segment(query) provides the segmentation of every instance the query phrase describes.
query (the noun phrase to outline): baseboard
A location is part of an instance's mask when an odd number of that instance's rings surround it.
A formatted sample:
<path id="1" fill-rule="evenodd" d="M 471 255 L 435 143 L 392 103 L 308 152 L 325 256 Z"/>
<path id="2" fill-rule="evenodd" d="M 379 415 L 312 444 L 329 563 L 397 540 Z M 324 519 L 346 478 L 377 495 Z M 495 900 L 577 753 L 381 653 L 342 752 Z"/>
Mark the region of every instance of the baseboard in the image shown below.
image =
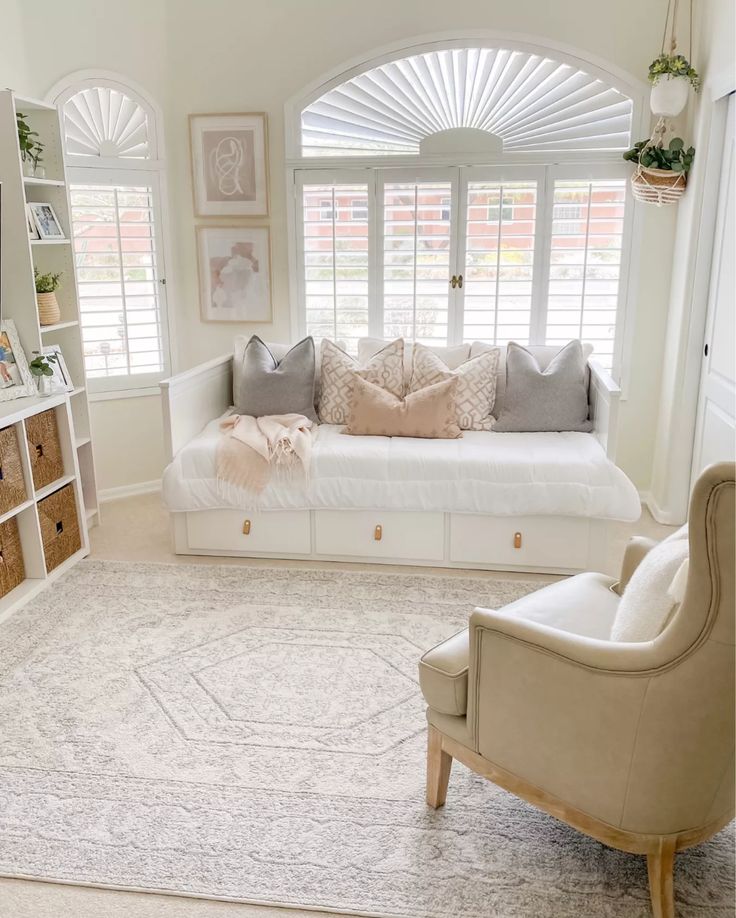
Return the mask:
<path id="1" fill-rule="evenodd" d="M 649 491 L 639 491 L 639 496 L 641 501 L 648 509 L 655 521 L 661 524 L 675 526 L 682 525 L 686 520 L 681 519 L 679 515 L 673 513 L 665 510 L 660 507 Z"/>
<path id="2" fill-rule="evenodd" d="M 142 482 L 100 490 L 98 493 L 98 501 L 102 503 L 150 493 L 154 493 L 161 490 L 161 479 Z"/>

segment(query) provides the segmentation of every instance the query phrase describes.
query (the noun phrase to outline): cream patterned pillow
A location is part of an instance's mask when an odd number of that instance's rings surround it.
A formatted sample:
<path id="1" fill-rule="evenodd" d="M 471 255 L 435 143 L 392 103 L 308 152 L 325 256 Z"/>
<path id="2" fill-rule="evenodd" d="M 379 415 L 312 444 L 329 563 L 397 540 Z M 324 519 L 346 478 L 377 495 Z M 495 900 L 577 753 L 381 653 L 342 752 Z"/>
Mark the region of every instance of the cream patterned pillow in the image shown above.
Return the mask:
<path id="1" fill-rule="evenodd" d="M 459 427 L 464 430 L 477 430 L 488 431 L 493 428 L 494 420 L 492 414 L 495 398 L 497 368 L 499 357 L 499 348 L 494 348 L 474 358 L 468 359 L 454 370 L 450 370 L 443 360 L 428 348 L 420 344 L 415 344 L 409 392 L 415 392 L 430 385 L 454 377 L 458 379 L 456 394 L 456 405 Z"/>
<path id="2" fill-rule="evenodd" d="M 354 358 L 328 339 L 322 340 L 321 353 L 321 369 L 318 413 L 322 423 L 342 425 L 347 423 L 354 387 L 353 373 L 357 372 L 365 380 L 381 387 L 398 398 L 402 398 L 404 394 L 403 365 L 404 355 L 404 341 L 400 338 L 390 343 L 377 353 L 362 368 Z"/>

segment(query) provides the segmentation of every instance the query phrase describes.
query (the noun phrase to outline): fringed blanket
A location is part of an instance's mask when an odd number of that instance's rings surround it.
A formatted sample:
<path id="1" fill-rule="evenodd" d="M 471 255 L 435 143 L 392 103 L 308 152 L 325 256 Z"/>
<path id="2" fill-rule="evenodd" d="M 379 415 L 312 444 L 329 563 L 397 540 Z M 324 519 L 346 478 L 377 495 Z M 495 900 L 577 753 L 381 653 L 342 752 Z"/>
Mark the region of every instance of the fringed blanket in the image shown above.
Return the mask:
<path id="1" fill-rule="evenodd" d="M 251 416 L 234 414 L 222 421 L 220 427 L 223 435 L 218 444 L 216 455 L 216 472 L 218 480 L 259 494 L 268 486 L 274 474 L 286 479 L 302 474 L 307 477 L 312 443 L 312 421 L 302 415 L 296 414 L 275 415 L 256 418 Z"/>

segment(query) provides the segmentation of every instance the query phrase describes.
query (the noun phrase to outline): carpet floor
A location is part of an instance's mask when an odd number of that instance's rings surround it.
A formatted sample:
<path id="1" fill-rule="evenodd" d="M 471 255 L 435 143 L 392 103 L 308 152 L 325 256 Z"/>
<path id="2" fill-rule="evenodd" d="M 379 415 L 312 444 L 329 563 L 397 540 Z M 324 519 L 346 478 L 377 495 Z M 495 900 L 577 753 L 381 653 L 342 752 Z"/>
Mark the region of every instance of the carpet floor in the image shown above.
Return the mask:
<path id="1" fill-rule="evenodd" d="M 540 586 L 536 583 L 428 575 L 85 561 L 0 628 L 0 875 L 399 918 L 581 918 L 649 918 L 645 859 L 610 850 L 537 811 L 457 765 L 453 769 L 447 807 L 434 813 L 423 802 L 425 717 L 415 669 L 421 652 L 465 625 L 474 605 L 498 607 Z M 693 918 L 733 916 L 733 833 L 728 829 L 709 843 L 678 855 L 675 880 L 679 914 Z"/>

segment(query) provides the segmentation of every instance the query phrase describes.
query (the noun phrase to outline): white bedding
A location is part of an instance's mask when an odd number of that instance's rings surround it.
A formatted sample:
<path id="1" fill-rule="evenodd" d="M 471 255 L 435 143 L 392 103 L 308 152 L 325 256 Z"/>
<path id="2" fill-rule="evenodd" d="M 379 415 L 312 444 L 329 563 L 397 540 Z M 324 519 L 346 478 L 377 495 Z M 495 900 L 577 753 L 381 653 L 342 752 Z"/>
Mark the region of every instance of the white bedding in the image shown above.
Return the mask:
<path id="1" fill-rule="evenodd" d="M 163 476 L 163 498 L 170 512 L 224 508 L 272 510 L 287 509 L 376 509 L 484 513 L 496 516 L 557 515 L 636 521 L 641 513 L 638 493 L 625 474 L 608 459 L 593 433 L 515 433 L 467 432 L 458 440 L 426 440 L 407 438 L 355 437 L 344 434 L 339 426 L 323 425 L 318 428 L 313 448 L 309 481 L 273 483 L 258 497 L 218 481 L 215 476 L 215 449 L 219 434 L 219 418 L 181 450 Z"/>

